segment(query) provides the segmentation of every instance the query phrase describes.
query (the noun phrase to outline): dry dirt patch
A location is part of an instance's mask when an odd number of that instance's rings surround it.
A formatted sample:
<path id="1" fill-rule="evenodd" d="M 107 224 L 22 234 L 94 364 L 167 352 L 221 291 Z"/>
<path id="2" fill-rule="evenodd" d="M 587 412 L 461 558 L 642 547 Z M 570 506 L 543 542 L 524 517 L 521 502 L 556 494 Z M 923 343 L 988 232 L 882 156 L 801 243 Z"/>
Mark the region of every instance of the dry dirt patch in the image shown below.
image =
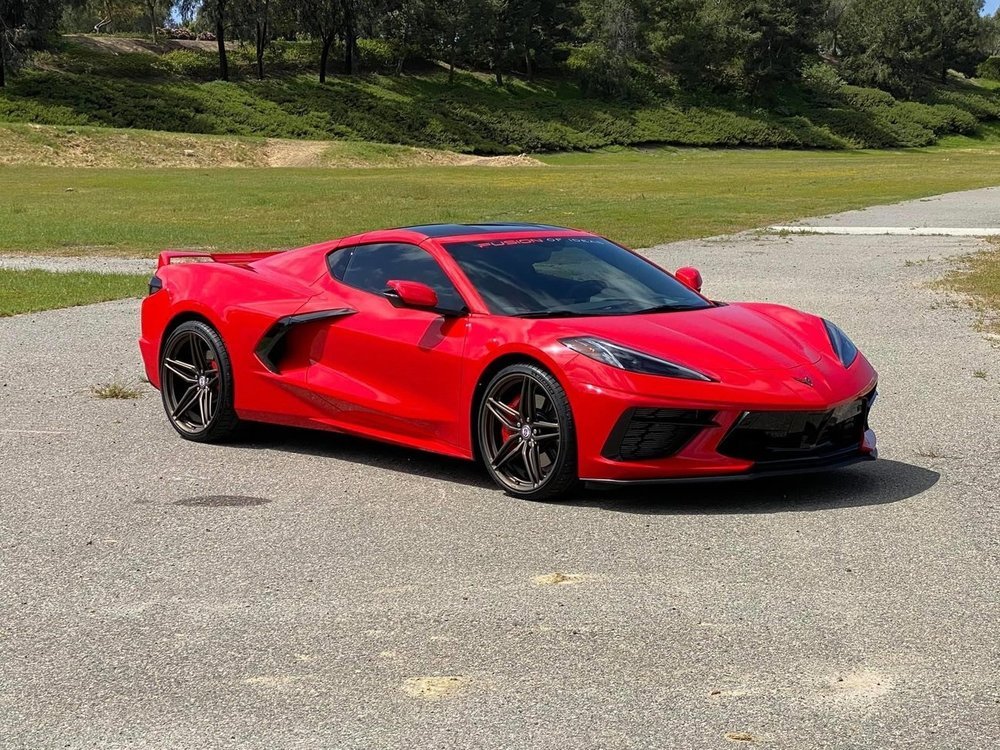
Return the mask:
<path id="1" fill-rule="evenodd" d="M 530 581 L 537 586 L 556 586 L 573 585 L 578 584 L 586 580 L 588 576 L 581 574 L 554 572 L 533 577 Z"/>
<path id="2" fill-rule="evenodd" d="M 426 676 L 410 678 L 403 684 L 402 689 L 406 694 L 413 698 L 430 701 L 435 701 L 453 697 L 465 692 L 469 689 L 472 683 L 471 678 L 458 675 L 443 675 L 441 676 Z"/>
<path id="3" fill-rule="evenodd" d="M 529 155 L 485 157 L 432 149 L 346 141 L 325 141 L 184 134 L 180 133 L 87 127 L 60 127 L 25 124 L 0 124 L 0 136 L 5 146 L 0 152 L 0 165 L 112 168 L 198 168 L 227 167 L 331 168 L 450 166 L 524 167 L 545 165 Z"/>

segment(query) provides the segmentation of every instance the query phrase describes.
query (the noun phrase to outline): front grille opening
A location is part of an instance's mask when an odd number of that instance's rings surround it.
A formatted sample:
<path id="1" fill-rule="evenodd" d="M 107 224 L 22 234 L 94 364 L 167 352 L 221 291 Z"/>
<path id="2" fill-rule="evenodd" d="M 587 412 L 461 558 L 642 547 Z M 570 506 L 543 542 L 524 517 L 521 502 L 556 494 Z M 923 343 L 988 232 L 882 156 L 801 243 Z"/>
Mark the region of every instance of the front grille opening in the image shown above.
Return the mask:
<path id="1" fill-rule="evenodd" d="M 625 461 L 661 458 L 674 455 L 684 447 L 700 432 L 707 427 L 717 426 L 713 420 L 716 413 L 711 411 L 656 408 L 634 408 L 625 411 L 612 431 L 601 454 L 608 459 Z"/>
<path id="2" fill-rule="evenodd" d="M 718 449 L 721 455 L 758 462 L 771 462 L 811 458 L 822 459 L 860 447 L 867 426 L 869 409 L 874 395 L 874 391 L 860 398 L 831 410 L 818 412 L 774 411 L 760 411 L 746 412 L 721 442 Z"/>

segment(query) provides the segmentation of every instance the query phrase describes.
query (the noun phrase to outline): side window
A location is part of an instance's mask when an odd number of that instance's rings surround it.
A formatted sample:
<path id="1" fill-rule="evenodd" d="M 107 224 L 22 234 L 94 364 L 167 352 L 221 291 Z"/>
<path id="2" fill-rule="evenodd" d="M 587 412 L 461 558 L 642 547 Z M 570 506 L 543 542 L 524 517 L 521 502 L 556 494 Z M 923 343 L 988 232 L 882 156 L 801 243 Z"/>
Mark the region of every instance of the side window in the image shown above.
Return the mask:
<path id="1" fill-rule="evenodd" d="M 331 273 L 336 280 L 343 281 L 350 260 L 355 248 L 351 247 L 336 251 L 328 257 L 328 262 Z"/>
<path id="2" fill-rule="evenodd" d="M 413 245 L 401 243 L 383 243 L 379 244 L 364 245 L 337 251 L 330 258 L 330 265 L 333 275 L 347 285 L 376 294 L 382 294 L 389 280 L 396 279 L 421 282 L 431 287 L 437 293 L 441 307 L 453 309 L 464 307 L 464 302 L 435 259 L 425 251 Z M 337 256 L 349 255 L 345 260 Z"/>

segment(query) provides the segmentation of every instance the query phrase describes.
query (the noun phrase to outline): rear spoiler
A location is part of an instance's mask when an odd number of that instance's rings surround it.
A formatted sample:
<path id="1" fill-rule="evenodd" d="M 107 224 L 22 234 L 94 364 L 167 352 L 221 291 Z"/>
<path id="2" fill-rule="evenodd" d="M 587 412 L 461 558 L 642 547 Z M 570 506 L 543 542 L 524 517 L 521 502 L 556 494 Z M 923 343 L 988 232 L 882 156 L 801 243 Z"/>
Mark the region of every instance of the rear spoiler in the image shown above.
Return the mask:
<path id="1" fill-rule="evenodd" d="M 169 250 L 160 252 L 157 263 L 158 269 L 176 262 L 187 263 L 214 262 L 235 265 L 245 265 L 255 261 L 275 255 L 282 251 L 268 251 L 241 253 L 212 253 L 193 251 L 182 251 Z"/>

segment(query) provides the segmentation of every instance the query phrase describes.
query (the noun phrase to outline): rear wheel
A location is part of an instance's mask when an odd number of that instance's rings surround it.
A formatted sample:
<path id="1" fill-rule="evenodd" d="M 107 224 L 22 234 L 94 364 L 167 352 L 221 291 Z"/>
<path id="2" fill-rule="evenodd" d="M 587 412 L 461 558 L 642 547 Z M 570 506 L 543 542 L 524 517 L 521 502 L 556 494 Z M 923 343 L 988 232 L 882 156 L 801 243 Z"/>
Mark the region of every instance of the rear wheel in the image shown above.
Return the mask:
<path id="1" fill-rule="evenodd" d="M 160 364 L 160 390 L 165 411 L 172 426 L 185 439 L 201 442 L 218 441 L 231 436 L 239 424 L 233 405 L 233 375 L 228 353 L 217 331 L 201 321 L 188 321 L 180 325 L 170 334 L 162 348 Z"/>
<path id="2" fill-rule="evenodd" d="M 559 497 L 577 483 L 575 429 L 566 392 L 552 375 L 536 365 L 516 364 L 503 369 L 487 385 L 479 406 L 478 422 L 478 446 L 487 471 L 498 485 L 513 496 L 535 500 Z"/>

